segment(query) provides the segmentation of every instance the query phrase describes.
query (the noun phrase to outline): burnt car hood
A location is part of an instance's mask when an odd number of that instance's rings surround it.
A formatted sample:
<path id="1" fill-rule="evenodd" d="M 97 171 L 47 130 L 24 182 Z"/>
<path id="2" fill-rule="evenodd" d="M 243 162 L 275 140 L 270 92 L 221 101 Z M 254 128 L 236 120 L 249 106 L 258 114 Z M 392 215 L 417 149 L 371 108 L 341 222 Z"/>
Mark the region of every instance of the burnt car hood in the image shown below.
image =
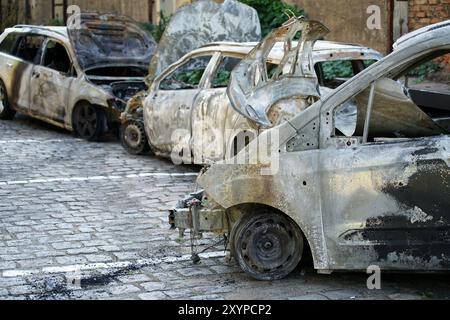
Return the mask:
<path id="1" fill-rule="evenodd" d="M 147 68 L 150 62 L 157 44 L 152 37 L 145 31 L 139 27 L 135 21 L 127 17 L 111 14 L 104 14 L 88 12 L 78 14 L 74 14 L 67 21 L 68 35 L 79 64 L 84 71 L 95 68 L 113 66 L 135 66 Z"/>
<path id="2" fill-rule="evenodd" d="M 259 18 L 256 10 L 236 0 L 225 0 L 221 5 L 212 0 L 199 0 L 179 8 L 173 16 L 160 41 L 150 64 L 149 79 L 153 79 L 166 69 L 169 66 L 191 51 L 213 42 L 259 42 L 261 39 L 261 28 Z"/>

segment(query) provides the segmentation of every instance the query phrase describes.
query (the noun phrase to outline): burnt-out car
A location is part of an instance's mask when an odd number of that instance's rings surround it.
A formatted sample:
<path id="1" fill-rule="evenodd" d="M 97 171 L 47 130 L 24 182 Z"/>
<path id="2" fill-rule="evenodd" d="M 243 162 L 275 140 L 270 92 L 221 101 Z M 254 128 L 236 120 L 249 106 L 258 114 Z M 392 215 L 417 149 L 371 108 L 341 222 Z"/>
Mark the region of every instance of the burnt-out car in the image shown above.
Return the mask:
<path id="1" fill-rule="evenodd" d="M 344 270 L 366 271 L 371 265 L 385 270 L 441 271 L 450 269 L 450 77 L 448 62 L 450 55 L 450 20 L 421 29 L 398 40 L 392 53 L 368 68 L 287 122 L 264 132 L 237 156 L 242 162 L 219 162 L 204 170 L 197 180 L 203 190 L 183 201 L 170 215 L 171 223 L 182 230 L 191 228 L 194 233 L 213 232 L 228 235 L 232 253 L 243 270 L 256 279 L 270 280 L 283 278 L 295 269 L 307 248 L 311 251 L 315 269 L 322 273 Z M 243 114 L 253 109 L 251 116 L 263 124 L 268 116 L 264 112 L 275 102 L 268 98 L 280 82 L 289 80 L 281 77 L 272 83 L 266 81 L 256 96 L 248 95 L 247 84 L 252 71 L 264 58 L 252 56 L 235 69 L 230 91 L 233 107 Z M 344 108 L 356 108 L 356 117 L 348 116 L 345 133 L 336 126 Z M 270 141 L 271 157 L 259 157 L 258 150 Z M 288 103 L 295 103 L 296 95 L 285 94 Z"/>
<path id="2" fill-rule="evenodd" d="M 219 3 L 213 0 L 200 0 L 180 7 L 171 18 L 159 42 L 149 67 L 148 83 L 150 84 L 173 64 L 183 61 L 183 57 L 191 52 L 213 42 L 231 42 L 235 43 L 252 42 L 259 42 L 261 38 L 261 27 L 257 11 L 239 1 L 229 0 Z M 145 98 L 150 94 L 150 89 L 139 93 L 131 99 L 121 117 L 121 141 L 124 148 L 131 154 L 146 154 L 150 149 L 144 127 L 143 107 Z M 200 73 L 196 72 L 190 80 L 190 86 L 194 85 Z M 185 72 L 185 80 L 189 83 L 189 78 Z M 167 119 L 176 115 L 171 115 L 167 111 Z M 241 50 L 235 49 L 241 54 Z M 172 125 L 176 127 L 176 122 Z"/>
<path id="3" fill-rule="evenodd" d="M 275 126 L 299 113 L 318 99 L 363 70 L 372 63 L 379 60 L 382 56 L 379 52 L 363 46 L 325 41 L 315 41 L 328 32 L 325 26 L 315 21 L 308 21 L 301 40 L 293 41 L 294 35 L 287 37 L 269 37 L 260 43 L 212 43 L 190 52 L 163 71 L 153 81 L 148 92 L 132 99 L 130 105 L 136 104 L 130 109 L 141 109 L 144 122 L 139 126 L 134 119 L 126 123 L 123 130 L 122 140 L 126 149 L 133 153 L 141 153 L 149 147 L 157 155 L 171 158 L 178 162 L 205 164 L 232 157 L 242 148 L 239 142 L 243 139 L 252 140 L 262 131 Z M 251 53 L 270 46 L 264 53 L 266 57 L 265 67 L 270 77 L 278 69 L 283 69 L 290 74 L 291 61 L 282 61 L 288 43 L 295 50 L 305 49 L 300 56 L 311 63 L 312 71 L 304 81 L 294 74 L 291 76 L 300 84 L 307 82 L 300 90 L 298 104 L 287 104 L 281 101 L 270 110 L 270 122 L 261 124 L 246 115 L 241 115 L 233 109 L 227 94 L 232 70 Z M 292 24 L 286 28 L 293 29 Z"/>
<path id="4" fill-rule="evenodd" d="M 127 100 L 140 91 L 146 88 L 144 81 L 155 46 L 155 41 L 130 18 L 108 14 L 82 13 L 71 16 L 66 27 L 17 26 L 6 30 L 0 37 L 0 119 L 12 119 L 17 111 L 77 133 L 81 137 L 88 140 L 95 140 L 104 132 L 118 127 L 120 115 L 125 108 Z"/>

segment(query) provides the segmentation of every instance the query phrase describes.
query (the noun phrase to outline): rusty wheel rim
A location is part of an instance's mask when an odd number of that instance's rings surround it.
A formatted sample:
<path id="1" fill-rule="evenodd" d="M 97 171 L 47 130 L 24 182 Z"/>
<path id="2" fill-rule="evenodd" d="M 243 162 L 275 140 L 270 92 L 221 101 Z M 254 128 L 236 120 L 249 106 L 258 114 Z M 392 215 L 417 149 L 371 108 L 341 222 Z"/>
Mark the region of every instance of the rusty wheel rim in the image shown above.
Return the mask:
<path id="1" fill-rule="evenodd" d="M 132 123 L 128 125 L 127 125 L 125 129 L 124 135 L 125 141 L 131 148 L 138 148 L 142 145 L 143 141 L 142 136 L 143 133 L 141 129 L 136 124 Z"/>
<path id="2" fill-rule="evenodd" d="M 240 229 L 237 239 L 236 246 L 239 263 L 247 273 L 259 280 L 274 280 L 283 278 L 295 269 L 301 259 L 303 252 L 303 239 L 297 227 L 290 221 L 283 216 L 278 214 L 266 214 L 259 217 L 255 217 Z"/>
<path id="3" fill-rule="evenodd" d="M 79 134 L 82 138 L 88 139 L 94 136 L 96 132 L 97 128 L 97 114 L 96 109 L 88 105 L 85 105 L 78 108 L 77 119 L 77 130 Z"/>

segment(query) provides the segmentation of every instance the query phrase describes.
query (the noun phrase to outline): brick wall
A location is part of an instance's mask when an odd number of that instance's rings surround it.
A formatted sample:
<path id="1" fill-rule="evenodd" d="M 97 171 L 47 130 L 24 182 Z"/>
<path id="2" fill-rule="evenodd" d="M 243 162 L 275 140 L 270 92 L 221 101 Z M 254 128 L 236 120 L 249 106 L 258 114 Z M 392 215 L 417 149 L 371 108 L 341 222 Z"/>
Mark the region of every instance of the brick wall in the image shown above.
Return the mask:
<path id="1" fill-rule="evenodd" d="M 450 13 L 450 0 L 409 0 L 409 27 L 411 31 L 416 30 L 427 25 L 437 23 L 449 19 Z"/>
<path id="2" fill-rule="evenodd" d="M 450 19 L 450 0 L 409 0 L 409 29 L 412 31 L 428 25 L 436 23 Z M 450 70 L 450 54 L 447 54 L 444 58 L 439 60 L 441 62 Z"/>

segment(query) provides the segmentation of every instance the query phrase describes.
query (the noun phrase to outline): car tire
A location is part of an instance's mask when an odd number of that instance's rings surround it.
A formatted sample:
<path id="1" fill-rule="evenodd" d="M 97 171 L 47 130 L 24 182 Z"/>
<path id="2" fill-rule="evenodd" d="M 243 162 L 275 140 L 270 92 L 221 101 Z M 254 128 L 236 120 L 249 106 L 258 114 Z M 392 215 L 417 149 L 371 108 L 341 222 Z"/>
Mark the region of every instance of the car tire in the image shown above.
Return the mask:
<path id="1" fill-rule="evenodd" d="M 6 88 L 3 82 L 3 81 L 0 80 L 0 119 L 3 120 L 11 120 L 15 117 L 16 111 L 12 110 L 10 106 L 7 93 Z"/>
<path id="2" fill-rule="evenodd" d="M 275 211 L 270 210 L 266 210 L 261 213 L 245 214 L 233 227 L 231 240 L 233 248 L 233 253 L 237 262 L 243 270 L 250 276 L 255 279 L 263 281 L 271 281 L 283 279 L 291 273 L 299 264 L 303 255 L 304 247 L 303 235 L 300 229 L 294 221 L 288 217 Z"/>
<path id="3" fill-rule="evenodd" d="M 104 111 L 88 103 L 84 103 L 79 105 L 74 109 L 73 114 L 73 124 L 74 130 L 77 136 L 85 140 L 90 141 L 96 141 L 105 133 L 107 126 L 107 120 L 106 115 Z"/>
<path id="4" fill-rule="evenodd" d="M 142 155 L 150 153 L 150 148 L 145 131 L 144 125 L 142 122 L 134 120 L 129 120 L 121 125 L 120 132 L 120 140 L 122 145 L 129 154 L 136 155 Z"/>

